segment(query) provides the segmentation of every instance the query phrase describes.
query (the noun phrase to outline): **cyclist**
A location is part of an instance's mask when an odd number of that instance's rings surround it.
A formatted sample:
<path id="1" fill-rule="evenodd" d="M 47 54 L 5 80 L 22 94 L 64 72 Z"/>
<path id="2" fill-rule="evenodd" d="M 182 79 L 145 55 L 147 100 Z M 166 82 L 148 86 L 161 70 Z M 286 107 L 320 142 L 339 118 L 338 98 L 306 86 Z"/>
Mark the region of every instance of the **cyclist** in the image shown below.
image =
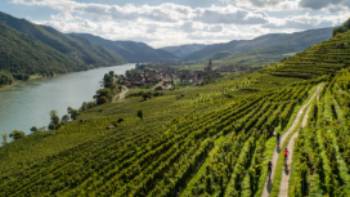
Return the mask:
<path id="1" fill-rule="evenodd" d="M 288 148 L 285 148 L 284 150 L 284 154 L 285 166 L 285 171 L 287 175 L 289 173 L 288 166 L 288 159 L 289 153 Z"/>
<path id="2" fill-rule="evenodd" d="M 289 153 L 288 148 L 285 148 L 284 150 L 284 154 L 285 164 L 287 164 Z"/>
<path id="3" fill-rule="evenodd" d="M 280 134 L 279 131 L 276 135 L 276 139 L 277 147 L 279 150 L 280 144 Z"/>
<path id="4" fill-rule="evenodd" d="M 268 163 L 268 168 L 269 180 L 271 180 L 272 170 L 272 163 L 270 160 Z"/>

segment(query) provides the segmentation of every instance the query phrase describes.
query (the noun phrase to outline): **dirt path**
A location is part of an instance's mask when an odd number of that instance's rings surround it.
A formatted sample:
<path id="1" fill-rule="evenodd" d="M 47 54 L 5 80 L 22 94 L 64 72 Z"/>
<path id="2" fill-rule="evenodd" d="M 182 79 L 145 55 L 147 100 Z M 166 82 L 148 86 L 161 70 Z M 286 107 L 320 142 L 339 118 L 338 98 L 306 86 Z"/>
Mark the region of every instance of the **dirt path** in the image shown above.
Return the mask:
<path id="1" fill-rule="evenodd" d="M 287 197 L 288 195 L 289 184 L 291 168 L 293 159 L 294 150 L 294 146 L 296 142 L 296 140 L 299 134 L 299 131 L 298 131 L 296 132 L 295 132 L 288 143 L 287 147 L 289 151 L 289 157 L 287 163 L 290 169 L 289 168 L 289 173 L 285 173 L 285 171 L 282 175 L 282 179 L 279 192 L 279 197 Z M 309 119 L 309 115 L 311 110 L 312 105 L 311 107 L 310 103 L 316 98 L 318 101 L 322 87 L 323 86 L 319 85 L 316 90 L 314 94 L 311 98 L 308 103 L 307 110 L 303 118 L 300 129 L 301 128 L 305 128 L 307 125 Z"/>
<path id="2" fill-rule="evenodd" d="M 129 90 L 126 86 L 122 86 L 122 89 L 120 93 L 116 94 L 113 98 L 112 102 L 114 103 L 115 102 L 120 101 L 124 99 L 125 99 L 126 95 L 127 94 Z"/>
<path id="3" fill-rule="evenodd" d="M 310 109 L 310 105 L 314 98 L 319 94 L 321 90 L 321 86 L 318 86 L 317 89 L 310 99 L 300 108 L 292 124 L 288 130 L 281 136 L 280 143 L 282 145 L 286 142 L 287 138 L 299 127 L 301 121 L 302 126 L 305 127 L 307 123 L 308 117 L 308 113 Z M 288 192 L 288 188 L 289 176 L 290 172 L 287 176 L 286 173 L 283 173 L 279 196 L 287 196 Z M 287 146 L 290 153 L 289 161 L 288 162 L 288 166 L 290 166 L 292 160 L 293 152 L 295 141 L 296 140 L 298 136 L 298 132 L 296 132 L 291 138 Z M 272 162 L 272 172 L 271 177 L 273 178 L 276 172 L 276 168 L 279 155 L 279 151 L 274 151 L 271 162 Z M 264 190 L 262 194 L 262 197 L 268 197 L 271 191 L 273 182 L 272 180 L 267 179 L 265 183 Z"/>

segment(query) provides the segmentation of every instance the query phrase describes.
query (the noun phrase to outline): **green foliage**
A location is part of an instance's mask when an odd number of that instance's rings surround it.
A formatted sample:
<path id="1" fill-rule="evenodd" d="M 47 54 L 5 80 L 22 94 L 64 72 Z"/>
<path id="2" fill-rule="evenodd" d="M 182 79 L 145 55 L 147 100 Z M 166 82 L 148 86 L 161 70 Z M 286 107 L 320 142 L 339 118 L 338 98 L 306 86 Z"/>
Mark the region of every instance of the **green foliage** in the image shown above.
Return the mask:
<path id="1" fill-rule="evenodd" d="M 67 111 L 70 116 L 71 121 L 72 120 L 76 120 L 77 119 L 79 115 L 79 111 L 70 107 L 69 108 L 68 106 Z"/>
<path id="2" fill-rule="evenodd" d="M 116 86 L 116 79 L 115 79 L 116 77 L 113 71 L 110 71 L 110 72 L 104 75 L 103 82 L 103 87 L 105 88 L 114 89 Z"/>
<path id="3" fill-rule="evenodd" d="M 9 134 L 9 137 L 13 139 L 15 141 L 22 139 L 25 137 L 25 133 L 23 131 L 15 130 L 13 131 Z"/>
<path id="4" fill-rule="evenodd" d="M 142 120 L 143 120 L 144 115 L 142 110 L 138 110 L 137 113 L 137 117 Z"/>
<path id="5" fill-rule="evenodd" d="M 68 123 L 70 120 L 70 119 L 69 115 L 65 114 L 67 115 L 63 115 L 61 119 L 61 123 L 64 124 Z"/>
<path id="6" fill-rule="evenodd" d="M 1 72 L 0 70 L 0 86 L 9 85 L 11 85 L 12 84 L 14 80 L 12 75 L 10 73 L 6 72 Z"/>
<path id="7" fill-rule="evenodd" d="M 32 132 L 37 132 L 38 130 L 38 128 L 34 126 L 29 130 Z"/>
<path id="8" fill-rule="evenodd" d="M 95 93 L 97 94 L 93 97 L 96 99 L 96 104 L 99 105 L 100 105 L 111 102 L 112 100 L 113 94 L 111 89 L 107 88 L 102 88 L 104 89 L 100 89 Z"/>
<path id="9" fill-rule="evenodd" d="M 55 112 L 54 110 L 50 112 L 50 122 L 48 128 L 51 130 L 57 130 L 60 126 L 60 120 L 59 115 L 58 117 L 56 110 Z"/>
<path id="10" fill-rule="evenodd" d="M 341 33 L 343 33 L 347 32 L 350 28 L 350 19 L 348 19 L 348 20 L 341 25 L 342 26 L 336 27 L 333 31 L 333 36 L 335 36 Z"/>
<path id="11" fill-rule="evenodd" d="M 104 48 L 95 46 L 83 39 L 74 38 L 59 32 L 49 27 L 32 24 L 27 21 L 18 19 L 0 12 L 0 85 L 5 85 L 14 80 L 11 76 L 18 80 L 25 80 L 29 79 L 31 75 L 37 74 L 48 78 L 56 73 L 63 73 L 84 70 L 96 67 L 114 65 L 123 62 L 118 54 L 109 52 Z M 3 75 L 3 70 L 10 74 Z"/>

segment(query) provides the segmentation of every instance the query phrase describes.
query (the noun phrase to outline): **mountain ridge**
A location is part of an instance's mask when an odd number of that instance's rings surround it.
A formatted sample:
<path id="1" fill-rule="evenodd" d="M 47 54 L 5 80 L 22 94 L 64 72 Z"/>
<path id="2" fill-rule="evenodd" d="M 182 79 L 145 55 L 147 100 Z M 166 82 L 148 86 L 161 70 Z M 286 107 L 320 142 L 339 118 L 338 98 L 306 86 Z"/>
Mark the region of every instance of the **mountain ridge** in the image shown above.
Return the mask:
<path id="1" fill-rule="evenodd" d="M 277 54 L 296 52 L 301 51 L 308 47 L 312 45 L 328 39 L 332 37 L 333 28 L 322 28 L 320 29 L 313 29 L 299 32 L 289 33 L 275 33 L 263 35 L 255 38 L 251 40 L 234 40 L 224 43 L 219 43 L 215 44 L 207 45 L 199 50 L 182 57 L 181 60 L 188 61 L 199 61 L 211 59 L 219 59 L 236 57 L 243 54 L 247 55 L 256 54 L 276 53 Z M 173 54 L 175 55 L 177 51 L 182 49 L 183 47 L 187 47 L 187 45 L 182 45 L 178 46 L 173 46 L 162 48 L 161 49 L 165 50 L 169 48 L 172 49 L 169 51 L 175 51 Z M 288 44 L 283 44 L 283 41 L 288 41 Z"/>
<path id="2" fill-rule="evenodd" d="M 106 39 L 95 35 L 83 33 L 71 33 L 70 36 L 78 38 L 83 38 L 87 40 L 94 45 L 101 46 L 119 54 L 123 57 L 126 61 L 135 63 L 140 62 L 160 62 L 175 61 L 177 58 L 171 54 L 163 50 L 159 49 L 155 49 L 151 47 L 145 43 L 141 42 L 129 41 L 115 41 Z"/>

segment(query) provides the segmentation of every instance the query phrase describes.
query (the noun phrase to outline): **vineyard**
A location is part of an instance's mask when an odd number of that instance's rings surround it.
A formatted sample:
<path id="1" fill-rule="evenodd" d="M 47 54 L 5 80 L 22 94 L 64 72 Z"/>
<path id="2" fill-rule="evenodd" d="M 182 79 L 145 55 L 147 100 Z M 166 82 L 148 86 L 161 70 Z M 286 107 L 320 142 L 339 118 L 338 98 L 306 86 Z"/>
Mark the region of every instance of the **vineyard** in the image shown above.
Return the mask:
<path id="1" fill-rule="evenodd" d="M 98 106 L 83 112 L 78 119 L 63 126 L 58 130 L 50 133 L 38 133 L 0 148 L 0 196 L 171 196 L 262 196 L 268 174 L 267 166 L 275 150 L 276 144 L 274 134 L 279 133 L 284 134 L 292 125 L 301 107 L 309 102 L 310 110 L 306 110 L 308 125 L 298 131 L 300 136 L 296 139 L 289 189 L 289 196 L 350 196 L 350 134 L 348 129 L 350 125 L 350 72 L 345 67 L 350 64 L 350 33 L 345 33 L 294 56 L 260 71 L 239 76 L 226 76 L 217 82 L 200 87 L 184 87 L 141 103 L 138 98 L 131 97 L 122 102 Z M 282 173 L 281 163 L 279 161 L 271 195 L 278 195 L 280 178 Z M 317 99 L 312 99 L 316 88 L 320 83 L 324 86 Z M 145 117 L 141 119 L 135 115 L 141 109 Z M 118 118 L 123 118 L 123 122 L 115 124 Z M 111 124 L 117 125 L 111 128 Z"/>
<path id="2" fill-rule="evenodd" d="M 324 91 L 322 98 L 313 104 L 310 120 L 310 126 L 302 131 L 298 143 L 296 150 L 297 157 L 294 164 L 294 170 L 293 182 L 299 184 L 294 184 L 290 191 L 290 196 L 307 195 L 319 195 L 340 196 L 350 196 L 350 190 L 349 167 L 350 165 L 349 122 L 350 103 L 349 102 L 350 74 L 348 70 L 343 70 L 330 82 Z"/>

